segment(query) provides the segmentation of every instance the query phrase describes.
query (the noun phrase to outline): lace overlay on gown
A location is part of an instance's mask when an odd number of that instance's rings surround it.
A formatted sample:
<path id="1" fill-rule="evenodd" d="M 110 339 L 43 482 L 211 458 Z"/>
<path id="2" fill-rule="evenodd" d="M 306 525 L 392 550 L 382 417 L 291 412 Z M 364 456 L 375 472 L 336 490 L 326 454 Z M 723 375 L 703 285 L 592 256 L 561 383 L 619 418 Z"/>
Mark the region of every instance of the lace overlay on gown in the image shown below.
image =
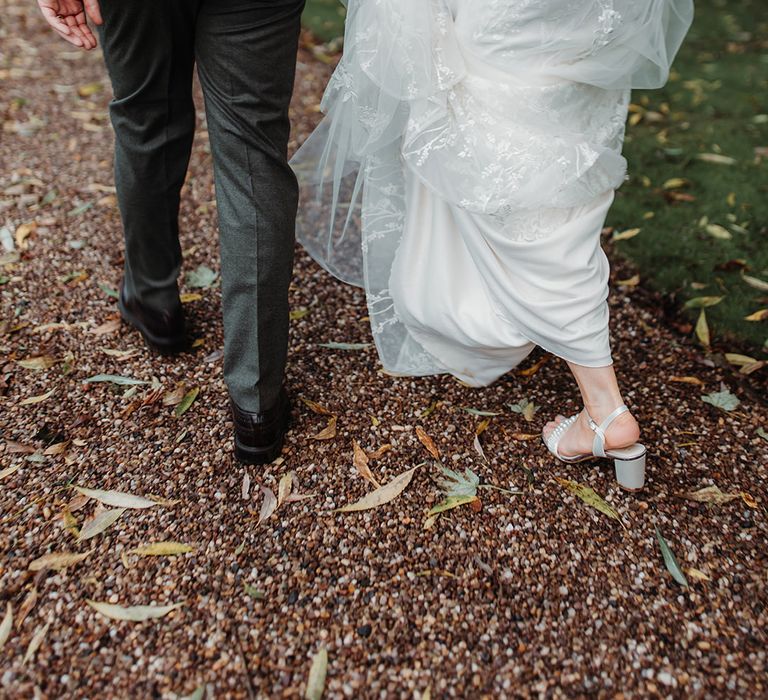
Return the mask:
<path id="1" fill-rule="evenodd" d="M 474 385 L 486 385 L 519 363 L 536 344 L 566 359 L 593 367 L 610 363 L 607 301 L 608 264 L 599 244 L 599 234 L 615 188 L 624 180 L 626 164 L 621 152 L 630 88 L 660 86 L 692 18 L 692 0 L 349 0 L 344 56 L 329 82 L 321 107 L 327 116 L 292 160 L 302 191 L 296 235 L 312 256 L 339 279 L 365 287 L 374 339 L 383 364 L 390 372 L 415 375 L 449 372 Z"/>

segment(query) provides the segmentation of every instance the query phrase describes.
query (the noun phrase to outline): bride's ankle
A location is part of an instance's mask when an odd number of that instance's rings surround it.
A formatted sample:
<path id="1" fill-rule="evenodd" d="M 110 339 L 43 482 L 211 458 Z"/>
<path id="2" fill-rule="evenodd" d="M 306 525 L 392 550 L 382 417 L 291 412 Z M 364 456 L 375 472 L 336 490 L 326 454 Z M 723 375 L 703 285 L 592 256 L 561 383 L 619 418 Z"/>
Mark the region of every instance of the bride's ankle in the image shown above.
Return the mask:
<path id="1" fill-rule="evenodd" d="M 607 446 L 615 448 L 625 447 L 638 442 L 640 435 L 640 428 L 638 422 L 632 414 L 627 411 L 615 417 L 608 427 L 605 432 Z M 606 406 L 585 406 L 588 416 L 592 418 L 598 426 L 602 423 L 619 404 L 612 407 Z"/>

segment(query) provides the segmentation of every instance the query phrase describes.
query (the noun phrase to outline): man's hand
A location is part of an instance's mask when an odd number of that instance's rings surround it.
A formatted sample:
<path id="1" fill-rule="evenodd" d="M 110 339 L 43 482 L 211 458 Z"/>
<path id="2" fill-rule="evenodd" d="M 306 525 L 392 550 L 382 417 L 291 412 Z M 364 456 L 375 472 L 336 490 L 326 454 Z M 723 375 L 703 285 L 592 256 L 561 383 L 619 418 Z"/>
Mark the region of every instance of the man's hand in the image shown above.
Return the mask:
<path id="1" fill-rule="evenodd" d="M 96 38 L 87 23 L 86 16 L 96 25 L 103 24 L 98 0 L 38 0 L 39 7 L 48 24 L 61 36 L 74 45 L 89 50 L 97 46 Z"/>

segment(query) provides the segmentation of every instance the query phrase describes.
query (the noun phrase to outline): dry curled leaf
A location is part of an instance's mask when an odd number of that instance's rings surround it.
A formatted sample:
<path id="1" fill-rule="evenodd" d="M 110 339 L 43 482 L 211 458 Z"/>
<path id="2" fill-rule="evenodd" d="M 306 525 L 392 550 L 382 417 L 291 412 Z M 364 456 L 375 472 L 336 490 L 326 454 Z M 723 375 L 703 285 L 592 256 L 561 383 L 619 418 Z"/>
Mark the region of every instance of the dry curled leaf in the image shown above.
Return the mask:
<path id="1" fill-rule="evenodd" d="M 131 550 L 130 553 L 140 556 L 173 556 L 187 553 L 195 551 L 195 547 L 191 545 L 173 541 L 163 541 L 159 542 L 155 542 L 140 546 Z"/>
<path id="2" fill-rule="evenodd" d="M 26 665 L 35 655 L 44 640 L 50 626 L 50 621 L 43 626 L 38 627 L 31 640 L 24 655 L 22 662 L 22 665 Z"/>
<path id="3" fill-rule="evenodd" d="M 371 460 L 379 459 L 384 454 L 390 450 L 393 449 L 393 445 L 389 444 L 385 444 L 380 446 L 376 451 L 368 453 L 368 458 Z"/>
<path id="4" fill-rule="evenodd" d="M 293 487 L 294 476 L 294 472 L 292 471 L 281 477 L 278 487 L 277 505 L 279 506 L 283 504 L 290 495 Z"/>
<path id="5" fill-rule="evenodd" d="M 421 426 L 417 426 L 415 430 L 418 439 L 434 459 L 438 460 L 440 459 L 440 455 L 439 451 L 431 437 L 426 432 Z"/>
<path id="6" fill-rule="evenodd" d="M 369 458 L 365 452 L 361 447 L 357 440 L 353 440 L 353 463 L 360 475 L 372 484 L 375 488 L 379 488 L 382 485 L 376 480 L 369 467 Z"/>
<path id="7" fill-rule="evenodd" d="M 668 381 L 679 383 L 683 383 L 696 385 L 703 386 L 704 382 L 700 379 L 696 377 L 690 376 L 670 376 Z"/>
<path id="8" fill-rule="evenodd" d="M 723 493 L 718 486 L 713 485 L 692 492 L 680 493 L 680 497 L 697 502 L 710 504 L 721 505 L 740 498 L 740 493 Z"/>
<path id="9" fill-rule="evenodd" d="M 333 415 L 332 411 L 328 409 L 320 404 L 312 400 L 305 397 L 301 397 L 301 401 L 312 411 L 317 414 L 322 415 Z"/>
<path id="10" fill-rule="evenodd" d="M 327 426 L 323 430 L 312 436 L 312 439 L 320 441 L 325 440 L 329 440 L 335 438 L 337 434 L 337 416 L 332 416 L 329 420 Z"/>
<path id="11" fill-rule="evenodd" d="M 11 602 L 7 603 L 6 613 L 0 626 L 0 649 L 1 651 L 10 636 L 13 624 L 13 610 Z"/>

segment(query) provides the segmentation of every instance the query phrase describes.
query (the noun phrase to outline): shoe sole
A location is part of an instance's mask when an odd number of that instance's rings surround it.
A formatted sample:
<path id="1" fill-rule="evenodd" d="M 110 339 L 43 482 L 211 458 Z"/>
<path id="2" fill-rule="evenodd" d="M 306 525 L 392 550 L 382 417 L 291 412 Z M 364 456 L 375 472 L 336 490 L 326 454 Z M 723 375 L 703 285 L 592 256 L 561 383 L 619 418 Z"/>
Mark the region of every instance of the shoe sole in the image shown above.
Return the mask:
<path id="1" fill-rule="evenodd" d="M 284 440 L 285 432 L 283 432 L 276 441 L 267 447 L 257 448 L 247 446 L 242 444 L 235 435 L 235 441 L 234 454 L 238 462 L 249 465 L 263 465 L 268 464 L 274 461 L 281 455 Z"/>
<path id="2" fill-rule="evenodd" d="M 166 356 L 176 355 L 186 350 L 187 344 L 185 338 L 176 338 L 169 340 L 163 339 L 161 340 L 142 329 L 132 320 L 129 314 L 124 308 L 120 300 L 118 300 L 118 308 L 123 321 L 140 333 L 147 347 L 151 350 L 161 355 Z"/>

